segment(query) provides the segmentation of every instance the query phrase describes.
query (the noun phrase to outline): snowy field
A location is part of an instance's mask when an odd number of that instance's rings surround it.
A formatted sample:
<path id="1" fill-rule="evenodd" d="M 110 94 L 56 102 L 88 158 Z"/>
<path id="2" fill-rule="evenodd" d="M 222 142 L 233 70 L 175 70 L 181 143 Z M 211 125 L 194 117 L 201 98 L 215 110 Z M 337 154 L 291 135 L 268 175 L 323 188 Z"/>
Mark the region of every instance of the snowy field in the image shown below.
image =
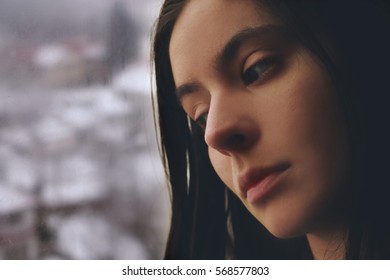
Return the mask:
<path id="1" fill-rule="evenodd" d="M 69 39 L 42 43 L 15 38 L 10 31 L 0 28 L 0 75 L 0 259 L 158 259 L 162 257 L 169 224 L 169 204 L 164 174 L 158 152 L 151 102 L 151 82 L 149 64 L 149 37 L 150 27 L 159 1 L 124 1 L 131 4 L 129 14 L 138 24 L 138 54 L 119 71 L 114 72 L 107 79 L 107 66 L 100 63 L 107 52 L 104 42 L 74 36 Z"/>

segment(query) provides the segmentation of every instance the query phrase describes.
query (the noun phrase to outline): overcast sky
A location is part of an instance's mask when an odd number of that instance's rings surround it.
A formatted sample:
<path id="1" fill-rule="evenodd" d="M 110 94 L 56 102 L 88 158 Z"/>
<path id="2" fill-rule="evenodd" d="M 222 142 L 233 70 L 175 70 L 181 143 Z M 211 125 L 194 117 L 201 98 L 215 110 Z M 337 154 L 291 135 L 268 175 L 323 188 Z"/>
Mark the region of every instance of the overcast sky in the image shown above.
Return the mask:
<path id="1" fill-rule="evenodd" d="M 89 25 L 95 28 L 102 28 L 105 23 L 107 14 L 111 0 L 0 0 L 0 23 L 3 31 L 12 33 L 16 36 L 23 37 L 34 36 L 38 33 L 62 33 L 66 29 L 75 31 L 79 28 L 84 28 Z"/>
<path id="2" fill-rule="evenodd" d="M 19 37 L 39 36 L 39 33 L 51 33 L 60 35 L 67 31 L 76 32 L 78 30 L 85 31 L 85 29 L 94 29 L 95 33 L 103 34 L 107 25 L 108 14 L 112 5 L 117 0 L 0 0 L 0 28 L 5 32 L 10 32 Z M 156 7 L 156 4 L 150 6 L 150 3 L 161 3 L 161 0 L 120 0 L 127 2 L 130 9 L 139 9 L 147 7 L 150 9 Z M 129 11 L 135 15 L 140 14 L 139 11 Z"/>

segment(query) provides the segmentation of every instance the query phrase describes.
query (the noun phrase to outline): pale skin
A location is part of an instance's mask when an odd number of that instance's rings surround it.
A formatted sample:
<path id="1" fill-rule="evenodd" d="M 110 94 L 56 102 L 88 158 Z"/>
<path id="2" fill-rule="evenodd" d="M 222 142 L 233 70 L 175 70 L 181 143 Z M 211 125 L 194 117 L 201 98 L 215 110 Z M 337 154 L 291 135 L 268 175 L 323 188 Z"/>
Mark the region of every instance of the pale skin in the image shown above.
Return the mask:
<path id="1" fill-rule="evenodd" d="M 189 2 L 184 8 L 175 24 L 170 43 L 170 58 L 175 82 L 181 103 L 188 116 L 205 128 L 205 140 L 209 148 L 209 155 L 214 168 L 221 179 L 240 199 L 250 212 L 276 237 L 284 238 L 306 235 L 315 259 L 344 259 L 345 251 L 344 237 L 346 233 L 342 193 L 348 180 L 349 154 L 345 123 L 336 94 L 328 74 L 316 57 L 286 33 L 281 23 L 265 9 L 249 0 L 232 1 L 220 0 L 198 0 Z M 277 168 L 277 175 L 266 180 L 252 193 L 243 186 L 253 175 Z"/>

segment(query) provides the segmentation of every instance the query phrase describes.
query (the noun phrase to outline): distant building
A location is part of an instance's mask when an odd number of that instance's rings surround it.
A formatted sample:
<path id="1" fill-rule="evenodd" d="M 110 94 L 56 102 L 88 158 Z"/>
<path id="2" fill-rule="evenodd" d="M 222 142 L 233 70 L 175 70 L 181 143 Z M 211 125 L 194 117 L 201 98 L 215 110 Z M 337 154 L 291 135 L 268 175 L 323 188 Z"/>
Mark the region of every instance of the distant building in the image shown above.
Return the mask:
<path id="1" fill-rule="evenodd" d="M 43 81 L 47 85 L 51 87 L 63 87 L 89 85 L 95 83 L 107 83 L 108 77 L 108 70 L 106 64 L 106 52 L 104 46 L 96 42 L 90 42 L 86 40 L 74 38 L 75 39 L 60 43 L 54 43 L 42 46 L 37 50 L 34 60 Z"/>
<path id="2" fill-rule="evenodd" d="M 0 259 L 35 259 L 38 255 L 38 237 L 36 231 L 36 220 L 35 211 L 36 203 L 32 195 L 27 194 L 7 186 L 0 185 Z"/>

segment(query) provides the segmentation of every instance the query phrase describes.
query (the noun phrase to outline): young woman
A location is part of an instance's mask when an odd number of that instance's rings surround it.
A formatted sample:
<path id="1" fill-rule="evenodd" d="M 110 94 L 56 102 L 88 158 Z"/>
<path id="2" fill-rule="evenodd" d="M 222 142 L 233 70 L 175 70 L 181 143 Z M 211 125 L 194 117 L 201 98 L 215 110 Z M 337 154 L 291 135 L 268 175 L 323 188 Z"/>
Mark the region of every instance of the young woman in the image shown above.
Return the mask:
<path id="1" fill-rule="evenodd" d="M 390 96 L 388 78 L 390 63 L 390 24 L 387 7 L 382 1 L 344 0 L 315 1 L 289 0 L 165 0 L 157 23 L 154 46 L 154 57 L 157 86 L 158 117 L 161 136 L 163 157 L 171 187 L 172 209 L 172 224 L 166 252 L 166 259 L 311 259 L 390 259 L 390 188 L 387 172 L 389 166 L 388 107 Z"/>

